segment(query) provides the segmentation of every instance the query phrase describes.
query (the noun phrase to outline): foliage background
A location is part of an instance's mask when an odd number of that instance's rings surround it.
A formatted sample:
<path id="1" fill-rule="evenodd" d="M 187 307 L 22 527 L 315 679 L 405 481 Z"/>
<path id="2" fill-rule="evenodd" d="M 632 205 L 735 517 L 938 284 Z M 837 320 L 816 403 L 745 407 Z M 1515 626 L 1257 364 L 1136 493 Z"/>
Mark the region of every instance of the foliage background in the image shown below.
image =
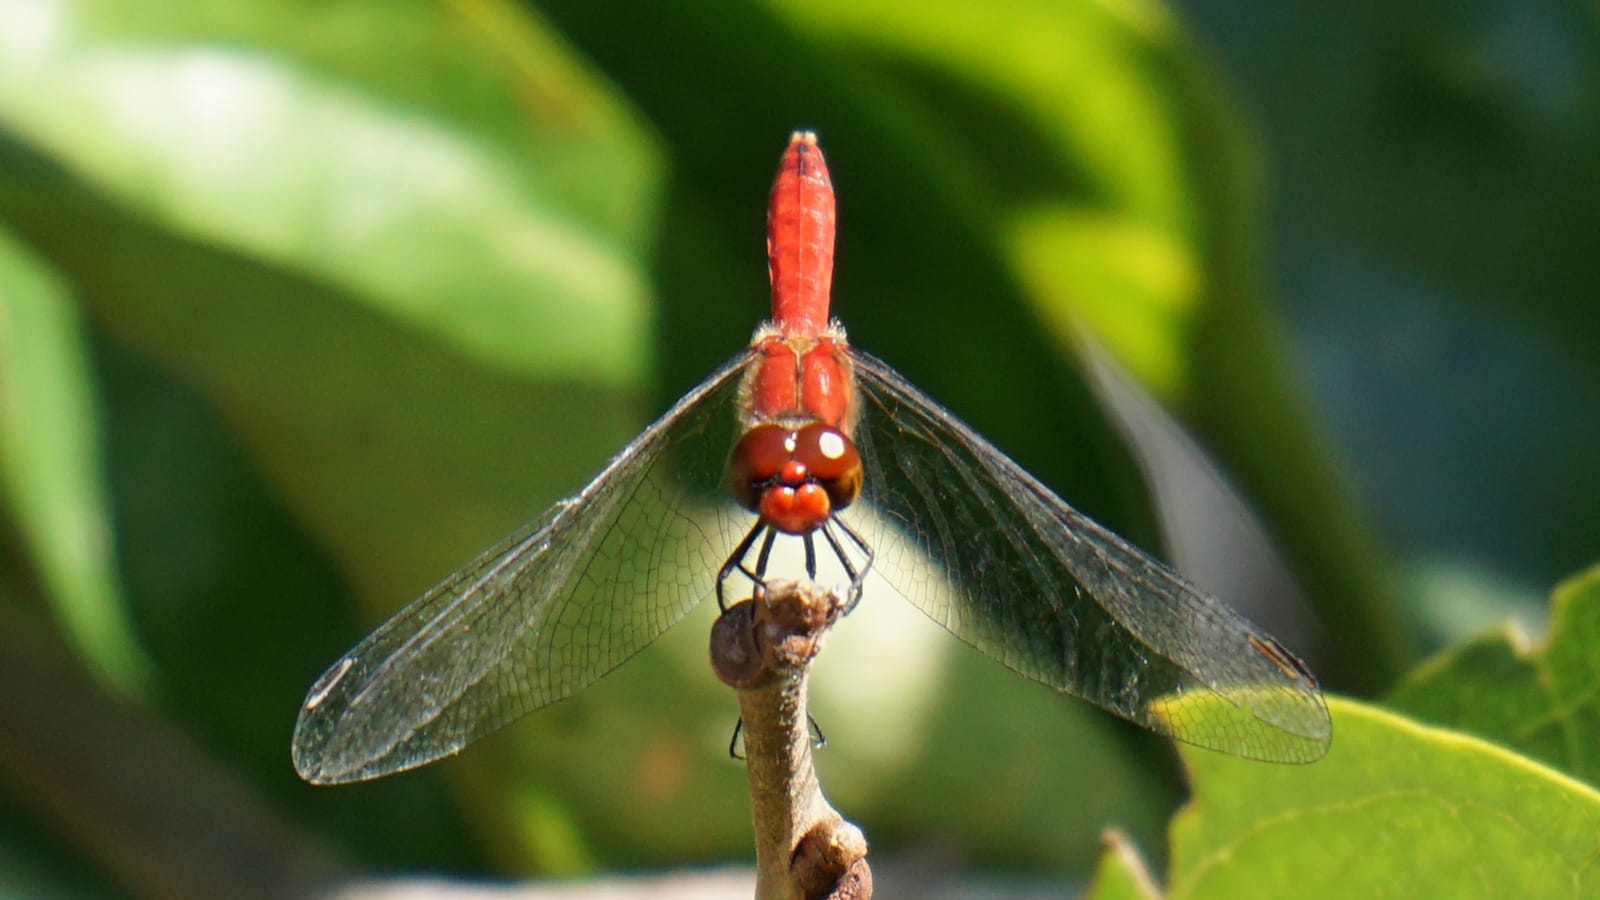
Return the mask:
<path id="1" fill-rule="evenodd" d="M 1410 1 L 1370 7 L 1302 3 L 875 3 L 706 0 L 677 4 L 231 0 L 149 6 L 110 0 L 0 0 L 0 672 L 0 893 L 238 895 L 241 872 L 280 888 L 355 867 L 553 875 L 741 860 L 749 846 L 742 773 L 722 757 L 733 706 L 703 670 L 704 619 L 695 617 L 602 684 L 453 762 L 368 786 L 318 791 L 297 783 L 286 759 L 294 711 L 315 674 L 387 612 L 585 478 L 654 414 L 743 343 L 763 309 L 762 205 L 779 148 L 792 128 L 815 127 L 829 155 L 842 210 L 835 306 L 856 342 L 889 361 L 1084 509 L 1151 547 L 1160 541 L 1142 473 L 1078 353 L 1086 331 L 1193 433 L 1255 512 L 1299 586 L 1287 593 L 1248 575 L 1272 564 L 1248 546 L 1169 533 L 1175 556 L 1307 653 L 1331 690 L 1379 698 L 1422 656 L 1510 616 L 1539 628 L 1551 585 L 1600 557 L 1597 385 L 1600 98 L 1593 4 Z M 901 612 L 865 610 L 857 636 L 839 635 L 817 701 L 833 741 L 822 765 L 832 795 L 886 854 L 934 849 L 947 864 L 1059 878 L 1088 871 L 1102 826 L 1119 824 L 1156 860 L 1184 781 L 1167 748 L 1002 671 Z M 1488 656 L 1481 639 L 1428 668 L 1395 702 L 1433 721 L 1465 727 L 1585 778 L 1585 759 L 1537 751 L 1471 713 Z M 1549 704 L 1557 724 L 1580 719 L 1574 700 Z M 1493 709 L 1545 709 L 1509 692 Z M 1407 735 L 1372 751 L 1405 758 Z"/>

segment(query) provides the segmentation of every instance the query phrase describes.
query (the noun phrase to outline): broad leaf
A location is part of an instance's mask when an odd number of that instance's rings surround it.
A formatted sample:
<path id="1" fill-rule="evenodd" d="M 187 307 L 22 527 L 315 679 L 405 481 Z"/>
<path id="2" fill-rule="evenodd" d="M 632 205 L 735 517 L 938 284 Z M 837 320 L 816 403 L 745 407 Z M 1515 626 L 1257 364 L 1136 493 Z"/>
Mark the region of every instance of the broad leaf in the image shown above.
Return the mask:
<path id="1" fill-rule="evenodd" d="M 111 515 L 103 481 L 98 414 L 89 368 L 87 344 L 72 297 L 49 267 L 0 229 L 0 498 L 8 505 L 63 627 L 87 663 L 112 689 L 135 694 L 147 687 L 148 665 L 129 625 L 116 570 Z"/>
<path id="2" fill-rule="evenodd" d="M 1348 700 L 1329 698 L 1335 728 L 1332 749 L 1322 761 L 1306 766 L 1266 766 L 1189 748 L 1180 748 L 1192 776 L 1193 800 L 1173 821 L 1168 896 L 1183 898 L 1409 896 L 1421 897 L 1590 896 L 1600 887 L 1600 872 L 1594 868 L 1595 834 L 1600 833 L 1600 794 L 1585 784 L 1492 744 Z"/>
<path id="3" fill-rule="evenodd" d="M 1502 744 L 1592 783 L 1600 782 L 1600 566 L 1566 580 L 1553 592 L 1548 637 L 1536 646 L 1519 629 L 1509 624 L 1437 655 L 1411 675 L 1388 699 L 1388 704 L 1419 718 L 1456 728 Z"/>
<path id="4" fill-rule="evenodd" d="M 230 15 L 141 19 L 117 5 L 85 2 L 37 5 L 52 25 L 18 34 L 26 52 L 0 54 L 0 121 L 22 140 L 0 168 L 0 212 L 80 287 L 93 314 L 114 335 L 173 368 L 212 397 L 300 516 L 332 547 L 368 594 L 392 606 L 580 480 L 631 431 L 648 363 L 646 291 L 637 241 L 653 212 L 646 151 L 637 130 L 532 21 L 491 3 L 475 10 L 507 27 L 485 53 L 487 19 L 456 20 L 446 7 L 392 11 L 384 3 L 344 7 L 355 35 L 404 35 L 470 93 L 417 93 L 381 54 L 362 54 L 372 71 L 352 71 L 288 24 L 302 9 L 286 2 L 240 6 Z M 521 105 L 534 97 L 566 110 L 559 126 L 530 124 Z M 251 43 L 221 40 L 248 32 Z"/>

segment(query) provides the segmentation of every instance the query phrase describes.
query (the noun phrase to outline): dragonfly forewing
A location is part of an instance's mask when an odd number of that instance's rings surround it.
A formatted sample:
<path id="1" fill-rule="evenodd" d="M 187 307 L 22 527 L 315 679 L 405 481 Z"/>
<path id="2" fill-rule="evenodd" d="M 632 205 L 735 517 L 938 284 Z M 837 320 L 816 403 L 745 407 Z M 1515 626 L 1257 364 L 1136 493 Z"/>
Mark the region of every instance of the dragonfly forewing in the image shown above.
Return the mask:
<path id="1" fill-rule="evenodd" d="M 295 767 L 308 782 L 335 783 L 368 779 L 432 762 L 536 709 L 565 698 L 628 660 L 712 593 L 715 573 L 747 515 L 734 508 L 725 491 L 725 461 L 737 427 L 735 401 L 747 354 L 742 354 L 688 394 L 612 460 L 580 494 L 560 503 L 437 585 L 397 614 L 332 666 L 312 688 L 300 712 L 292 744 Z"/>
<path id="2" fill-rule="evenodd" d="M 1072 508 L 998 450 L 875 358 L 852 349 L 860 417 L 856 437 L 865 468 L 862 502 L 870 514 L 867 537 L 876 550 L 875 570 L 895 589 L 952 633 L 1017 672 L 1178 740 L 1252 759 L 1286 762 L 1309 762 L 1325 754 L 1332 730 L 1323 699 L 1309 671 L 1271 637 L 1143 552 Z"/>

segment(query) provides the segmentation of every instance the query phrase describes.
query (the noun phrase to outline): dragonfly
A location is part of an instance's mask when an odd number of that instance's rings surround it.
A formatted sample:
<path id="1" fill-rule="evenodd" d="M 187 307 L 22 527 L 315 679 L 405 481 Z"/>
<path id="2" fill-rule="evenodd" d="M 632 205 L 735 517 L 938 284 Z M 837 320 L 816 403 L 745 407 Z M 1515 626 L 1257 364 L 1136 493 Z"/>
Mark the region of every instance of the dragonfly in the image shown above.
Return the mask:
<path id="1" fill-rule="evenodd" d="M 830 174 L 814 133 L 797 132 L 784 151 L 768 202 L 768 251 L 773 317 L 758 327 L 750 344 L 689 392 L 614 457 L 586 487 L 496 544 L 395 614 L 334 664 L 312 686 L 298 714 L 291 753 L 299 775 L 314 784 L 361 781 L 413 768 L 449 755 L 534 710 L 559 702 L 618 667 L 711 595 L 725 606 L 725 584 L 746 579 L 759 585 L 778 570 L 800 564 L 809 580 L 837 578 L 852 609 L 869 587 L 897 593 L 957 637 L 1027 678 L 1080 698 L 1172 739 L 1254 760 L 1303 764 L 1321 758 L 1331 742 L 1331 723 L 1314 675 L 1289 649 L 1165 565 L 1074 508 L 885 363 L 850 344 L 842 325 L 829 315 L 836 209 Z"/>

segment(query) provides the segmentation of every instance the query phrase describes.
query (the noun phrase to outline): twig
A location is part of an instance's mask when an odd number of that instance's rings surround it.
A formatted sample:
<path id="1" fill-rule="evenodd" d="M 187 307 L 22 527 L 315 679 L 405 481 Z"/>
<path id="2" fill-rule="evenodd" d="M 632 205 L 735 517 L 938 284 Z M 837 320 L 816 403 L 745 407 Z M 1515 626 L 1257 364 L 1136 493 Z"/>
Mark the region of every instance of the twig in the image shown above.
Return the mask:
<path id="1" fill-rule="evenodd" d="M 823 796 L 812 762 L 807 705 L 807 680 L 810 664 L 843 606 L 839 594 L 808 581 L 770 581 L 750 599 L 730 607 L 713 626 L 711 644 L 712 665 L 721 680 L 738 690 L 757 849 L 757 900 L 865 900 L 872 895 L 872 883 L 865 838 L 859 828 L 845 821 Z"/>

